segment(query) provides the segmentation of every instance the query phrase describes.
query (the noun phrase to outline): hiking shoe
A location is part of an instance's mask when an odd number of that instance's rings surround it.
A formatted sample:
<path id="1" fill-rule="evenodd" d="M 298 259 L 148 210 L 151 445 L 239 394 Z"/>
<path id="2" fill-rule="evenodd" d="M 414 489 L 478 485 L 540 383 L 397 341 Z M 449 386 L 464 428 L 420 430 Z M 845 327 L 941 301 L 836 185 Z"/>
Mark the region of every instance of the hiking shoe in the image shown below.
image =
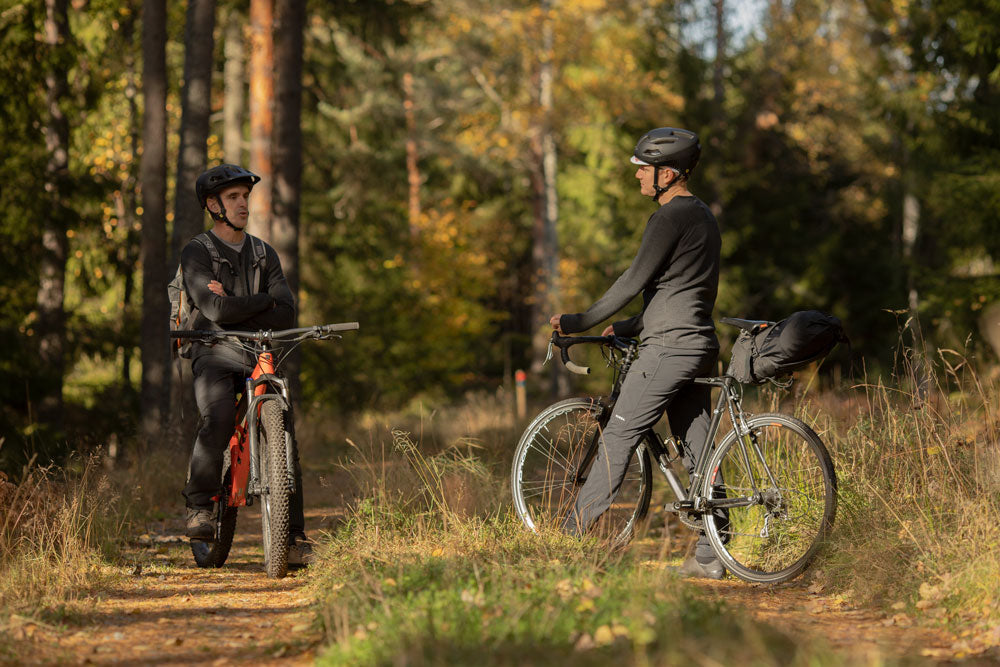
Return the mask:
<path id="1" fill-rule="evenodd" d="M 311 541 L 303 534 L 298 534 L 289 536 L 289 545 L 287 563 L 289 567 L 297 568 L 307 566 L 312 562 L 313 554 Z"/>
<path id="2" fill-rule="evenodd" d="M 204 541 L 214 541 L 216 533 L 216 525 L 214 509 L 202 508 L 189 508 L 187 509 L 186 536 L 192 539 Z"/>
<path id="3" fill-rule="evenodd" d="M 707 563 L 701 563 L 694 557 L 690 557 L 680 566 L 679 571 L 682 576 L 688 578 L 704 578 L 708 579 L 719 580 L 723 578 L 726 571 L 723 565 L 717 558 Z"/>

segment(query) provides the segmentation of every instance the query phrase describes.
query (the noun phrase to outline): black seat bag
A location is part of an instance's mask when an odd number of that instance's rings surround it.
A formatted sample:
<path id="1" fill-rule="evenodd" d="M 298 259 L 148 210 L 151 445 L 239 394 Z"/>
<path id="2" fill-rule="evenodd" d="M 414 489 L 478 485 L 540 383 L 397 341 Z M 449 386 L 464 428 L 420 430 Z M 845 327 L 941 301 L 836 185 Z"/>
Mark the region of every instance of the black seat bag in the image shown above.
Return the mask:
<path id="1" fill-rule="evenodd" d="M 847 340 L 840 319 L 815 310 L 797 312 L 775 324 L 754 332 L 742 330 L 734 345 L 728 374 L 744 384 L 757 384 L 789 374 L 820 358 L 827 356 L 838 343 Z"/>

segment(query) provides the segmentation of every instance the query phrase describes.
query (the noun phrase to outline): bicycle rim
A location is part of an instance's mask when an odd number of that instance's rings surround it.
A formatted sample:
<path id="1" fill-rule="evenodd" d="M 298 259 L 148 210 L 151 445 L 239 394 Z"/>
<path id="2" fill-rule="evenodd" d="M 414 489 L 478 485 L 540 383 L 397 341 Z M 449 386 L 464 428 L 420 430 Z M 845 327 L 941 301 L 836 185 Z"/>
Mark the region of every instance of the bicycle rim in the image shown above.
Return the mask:
<path id="1" fill-rule="evenodd" d="M 516 450 L 512 468 L 512 488 L 515 510 L 525 526 L 533 531 L 561 530 L 573 508 L 581 486 L 577 481 L 577 472 L 584 456 L 598 434 L 597 407 L 591 399 L 570 399 L 551 406 L 540 414 L 525 431 Z M 628 467 L 622 486 L 610 507 L 591 528 L 589 533 L 620 547 L 631 539 L 637 524 L 647 513 L 651 488 L 651 465 L 645 446 L 640 444 Z"/>
<path id="2" fill-rule="evenodd" d="M 744 580 L 760 583 L 778 583 L 795 577 L 805 568 L 832 527 L 836 508 L 836 479 L 831 459 L 820 438 L 806 425 L 797 419 L 777 414 L 756 416 L 747 423 L 757 442 L 756 450 L 745 438 L 742 443 L 732 431 L 719 446 L 711 461 L 703 495 L 710 499 L 750 498 L 749 504 L 705 514 L 706 530 L 712 544 L 726 568 Z"/>

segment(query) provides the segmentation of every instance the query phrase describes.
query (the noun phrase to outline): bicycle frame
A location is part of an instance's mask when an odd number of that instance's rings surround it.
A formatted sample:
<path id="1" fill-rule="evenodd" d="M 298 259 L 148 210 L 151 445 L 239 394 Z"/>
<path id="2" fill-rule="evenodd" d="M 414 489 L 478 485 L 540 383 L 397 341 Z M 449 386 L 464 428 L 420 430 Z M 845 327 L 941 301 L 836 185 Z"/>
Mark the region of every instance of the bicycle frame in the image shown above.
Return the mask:
<path id="1" fill-rule="evenodd" d="M 670 465 L 665 444 L 654 431 L 650 431 L 652 437 L 645 441 L 651 444 L 650 451 L 676 498 L 672 508 L 675 512 L 688 511 L 700 513 L 722 508 L 748 506 L 761 503 L 762 495 L 756 480 L 751 476 L 753 487 L 751 496 L 736 498 L 723 498 L 711 499 L 697 495 L 702 481 L 709 472 L 713 477 L 717 471 L 707 471 L 709 459 L 715 449 L 714 443 L 724 414 L 728 415 L 738 438 L 742 456 L 749 472 L 750 469 L 748 445 L 762 465 L 770 483 L 776 487 L 776 482 L 760 450 L 755 436 L 747 424 L 742 409 L 740 398 L 735 389 L 738 384 L 734 378 L 726 376 L 707 378 L 694 378 L 693 383 L 721 388 L 720 393 L 713 411 L 705 442 L 686 489 Z M 631 343 L 627 349 L 611 392 L 607 399 L 599 401 L 600 407 L 599 428 L 578 469 L 575 482 L 578 487 L 585 481 L 584 471 L 588 470 L 590 463 L 596 456 L 601 433 L 619 396 L 623 380 L 637 355 L 637 346 Z M 683 453 L 683 445 L 675 441 L 679 452 Z"/>
<path id="2" fill-rule="evenodd" d="M 275 374 L 273 353 L 265 346 L 258 355 L 257 362 L 251 376 L 246 379 L 244 392 L 238 403 L 236 428 L 229 444 L 230 454 L 230 474 L 231 486 L 227 503 L 230 508 L 251 505 L 253 496 L 259 496 L 263 490 L 260 484 L 259 459 L 259 428 L 260 407 L 264 401 L 279 400 L 287 411 L 290 407 L 287 383 Z M 286 455 L 288 470 L 293 470 L 291 443 L 286 441 Z M 246 397 L 251 397 L 247 403 Z"/>

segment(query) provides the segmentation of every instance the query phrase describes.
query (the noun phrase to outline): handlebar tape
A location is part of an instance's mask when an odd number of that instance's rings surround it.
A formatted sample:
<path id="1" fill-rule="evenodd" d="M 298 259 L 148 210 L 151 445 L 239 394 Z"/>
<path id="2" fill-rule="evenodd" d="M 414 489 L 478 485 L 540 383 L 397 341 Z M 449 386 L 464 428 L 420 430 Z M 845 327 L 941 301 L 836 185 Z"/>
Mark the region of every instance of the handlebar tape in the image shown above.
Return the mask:
<path id="1" fill-rule="evenodd" d="M 576 374 L 587 375 L 590 373 L 590 367 L 582 366 L 576 364 L 570 360 L 567 347 L 560 347 L 562 360 L 567 369 Z"/>

